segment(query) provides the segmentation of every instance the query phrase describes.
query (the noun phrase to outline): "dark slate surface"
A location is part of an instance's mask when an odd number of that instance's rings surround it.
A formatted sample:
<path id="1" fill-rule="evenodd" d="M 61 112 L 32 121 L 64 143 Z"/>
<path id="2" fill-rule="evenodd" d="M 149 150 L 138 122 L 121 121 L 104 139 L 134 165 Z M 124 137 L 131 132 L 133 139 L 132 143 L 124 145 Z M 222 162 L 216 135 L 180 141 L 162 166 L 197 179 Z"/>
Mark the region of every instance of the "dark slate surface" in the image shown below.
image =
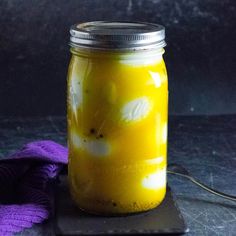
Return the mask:
<path id="1" fill-rule="evenodd" d="M 236 60 L 235 46 L 236 34 L 236 11 L 235 0 L 177 0 L 171 1 L 159 0 L 51 0 L 0 0 L 0 68 L 1 72 L 0 99 L 1 115 L 65 115 L 65 109 L 66 73 L 70 55 L 67 44 L 69 39 L 68 29 L 70 25 L 78 22 L 96 20 L 131 20 L 146 21 L 166 25 L 167 39 L 168 45 L 165 56 L 169 73 L 170 89 L 170 113 L 181 114 L 219 114 L 236 112 L 236 84 L 235 80 L 236 74 L 235 64 Z"/>
<path id="2" fill-rule="evenodd" d="M 129 235 L 133 235 L 168 234 L 174 233 L 179 235 L 189 231 L 185 223 L 169 187 L 167 188 L 167 192 L 164 200 L 161 205 L 154 209 L 149 211 L 137 214 L 132 214 L 124 216 L 108 217 L 110 216 L 100 216 L 92 215 L 78 209 L 72 200 L 69 192 L 67 176 L 61 175 L 59 179 L 59 183 L 57 186 L 57 191 L 56 193 L 57 197 L 56 201 L 55 228 L 56 235 Z"/>
<path id="3" fill-rule="evenodd" d="M 169 163 L 178 163 L 184 166 L 196 177 L 203 182 L 215 188 L 236 196 L 236 115 L 232 116 L 223 116 L 209 117 L 203 116 L 191 117 L 170 117 L 169 128 Z M 170 186 L 177 197 L 177 201 L 183 215 L 190 230 L 189 235 L 194 235 L 198 236 L 205 235 L 221 235 L 234 236 L 236 231 L 236 203 L 216 197 L 208 193 L 189 182 L 176 176 L 169 176 L 168 181 Z M 65 118 L 59 117 L 54 117 L 27 119 L 12 118 L 12 119 L 2 117 L 0 120 L 0 155 L 2 159 L 9 153 L 15 150 L 25 143 L 37 139 L 51 139 L 62 144 L 66 144 L 66 125 Z M 44 227 L 36 226 L 32 229 L 25 232 L 21 235 L 45 235 L 48 231 L 48 235 L 52 235 L 52 226 L 50 222 Z"/>

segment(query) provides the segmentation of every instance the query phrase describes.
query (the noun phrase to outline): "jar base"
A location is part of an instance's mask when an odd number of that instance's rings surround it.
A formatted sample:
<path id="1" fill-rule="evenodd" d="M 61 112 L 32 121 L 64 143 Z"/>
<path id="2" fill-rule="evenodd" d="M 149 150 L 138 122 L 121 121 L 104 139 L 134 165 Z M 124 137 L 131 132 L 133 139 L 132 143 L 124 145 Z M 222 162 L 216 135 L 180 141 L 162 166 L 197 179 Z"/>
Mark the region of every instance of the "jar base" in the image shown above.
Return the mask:
<path id="1" fill-rule="evenodd" d="M 151 202 L 144 204 L 137 203 L 133 204 L 129 204 L 129 206 L 125 205 L 118 204 L 116 205 L 111 200 L 110 205 L 108 201 L 107 200 L 106 204 L 101 204 L 95 203 L 95 201 L 88 201 L 82 200 L 84 201 L 78 201 L 74 196 L 73 192 L 72 195 L 73 200 L 78 208 L 79 209 L 84 212 L 92 215 L 103 216 L 108 216 L 112 217 L 119 216 L 126 216 L 138 214 L 152 210 L 159 206 L 161 204 L 165 197 L 166 191 L 164 191 L 164 193 L 160 198 L 159 196 L 158 202 Z"/>

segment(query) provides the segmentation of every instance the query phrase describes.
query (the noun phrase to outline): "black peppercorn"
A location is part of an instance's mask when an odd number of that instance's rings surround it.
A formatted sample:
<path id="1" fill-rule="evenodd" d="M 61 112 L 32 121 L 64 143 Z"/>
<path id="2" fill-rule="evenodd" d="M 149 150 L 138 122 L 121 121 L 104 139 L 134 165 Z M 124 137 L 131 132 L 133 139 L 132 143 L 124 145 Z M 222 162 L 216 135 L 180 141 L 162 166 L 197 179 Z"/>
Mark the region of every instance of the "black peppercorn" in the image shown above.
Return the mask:
<path id="1" fill-rule="evenodd" d="M 96 133 L 96 131 L 93 127 L 92 129 L 91 127 L 90 132 L 92 134 Z"/>

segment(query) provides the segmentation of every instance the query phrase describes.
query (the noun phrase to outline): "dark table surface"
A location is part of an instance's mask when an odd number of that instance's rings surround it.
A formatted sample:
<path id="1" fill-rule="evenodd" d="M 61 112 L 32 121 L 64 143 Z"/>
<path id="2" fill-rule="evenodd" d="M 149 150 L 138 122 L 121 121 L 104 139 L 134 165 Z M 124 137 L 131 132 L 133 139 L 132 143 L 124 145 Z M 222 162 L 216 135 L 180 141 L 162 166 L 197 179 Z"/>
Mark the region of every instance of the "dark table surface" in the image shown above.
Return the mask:
<path id="1" fill-rule="evenodd" d="M 209 117 L 203 116 L 185 116 L 170 117 L 169 122 L 169 136 L 168 159 L 169 163 L 177 163 L 182 165 L 188 169 L 192 175 L 208 185 L 219 190 L 236 196 L 236 115 L 229 116 L 213 116 Z M 231 201 L 222 199 L 203 190 L 184 179 L 180 177 L 168 175 L 168 180 L 169 184 L 177 198 L 178 204 L 188 226 L 190 231 L 187 235 L 236 235 L 236 203 Z M 12 118 L 0 117 L 0 158 L 6 157 L 9 153 L 13 152 L 24 144 L 33 140 L 46 139 L 50 139 L 65 145 L 66 143 L 66 121 L 64 117 L 26 118 Z M 53 223 L 50 221 L 40 225 L 35 225 L 32 229 L 28 229 L 18 235 L 30 235 L 39 236 L 54 235 Z"/>

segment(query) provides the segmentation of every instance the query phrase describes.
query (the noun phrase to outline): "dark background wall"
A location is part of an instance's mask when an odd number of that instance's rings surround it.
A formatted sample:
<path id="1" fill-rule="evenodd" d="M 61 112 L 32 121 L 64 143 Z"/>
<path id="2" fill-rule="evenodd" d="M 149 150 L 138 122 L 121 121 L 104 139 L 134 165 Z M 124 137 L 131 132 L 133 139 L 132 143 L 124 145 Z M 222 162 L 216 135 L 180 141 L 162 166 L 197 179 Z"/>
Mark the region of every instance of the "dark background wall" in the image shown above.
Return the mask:
<path id="1" fill-rule="evenodd" d="M 0 115 L 64 115 L 66 110 L 66 73 L 70 56 L 67 44 L 69 39 L 68 31 L 71 24 L 79 22 L 97 20 L 136 20 L 163 24 L 166 28 L 168 46 L 166 50 L 165 58 L 169 74 L 170 114 L 215 114 L 236 113 L 236 52 L 235 48 L 236 38 L 236 11 L 235 0 L 134 0 L 11 0 L 0 0 Z"/>

